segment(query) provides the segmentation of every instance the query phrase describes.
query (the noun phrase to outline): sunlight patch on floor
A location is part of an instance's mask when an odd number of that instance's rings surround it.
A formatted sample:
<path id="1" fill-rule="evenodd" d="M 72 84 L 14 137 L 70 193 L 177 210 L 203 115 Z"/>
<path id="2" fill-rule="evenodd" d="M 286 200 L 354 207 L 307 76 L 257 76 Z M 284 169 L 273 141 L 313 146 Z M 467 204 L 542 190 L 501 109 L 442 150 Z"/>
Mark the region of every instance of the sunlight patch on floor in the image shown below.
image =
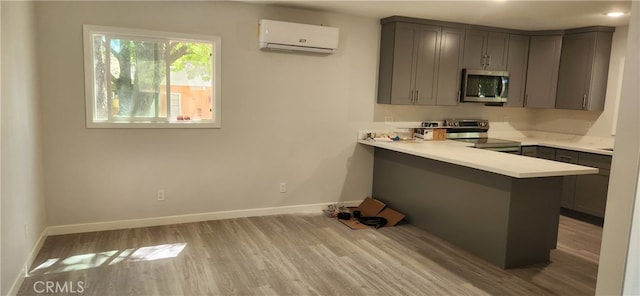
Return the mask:
<path id="1" fill-rule="evenodd" d="M 63 259 L 59 258 L 51 258 L 47 260 L 31 270 L 27 276 L 68 272 L 99 267 L 105 264 L 112 265 L 124 262 L 133 262 L 150 261 L 174 258 L 178 256 L 186 247 L 187 243 L 176 243 L 172 244 L 166 244 L 136 248 L 130 248 L 122 251 L 116 250 L 94 253 L 83 254 L 71 256 Z"/>

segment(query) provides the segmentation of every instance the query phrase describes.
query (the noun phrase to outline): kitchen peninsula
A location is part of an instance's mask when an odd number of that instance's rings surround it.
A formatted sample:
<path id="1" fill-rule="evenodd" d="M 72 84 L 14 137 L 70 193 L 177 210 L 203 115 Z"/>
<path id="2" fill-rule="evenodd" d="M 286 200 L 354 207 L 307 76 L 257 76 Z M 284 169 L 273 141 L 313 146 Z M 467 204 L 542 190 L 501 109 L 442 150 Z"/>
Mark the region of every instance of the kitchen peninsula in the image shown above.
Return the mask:
<path id="1" fill-rule="evenodd" d="M 550 250 L 556 247 L 563 175 L 598 174 L 598 169 L 594 168 L 510 154 L 471 148 L 469 143 L 453 141 L 382 142 L 358 140 L 361 144 L 370 146 L 374 154 L 373 197 L 406 214 L 408 222 L 442 238 L 502 268 L 509 268 L 549 261 Z"/>

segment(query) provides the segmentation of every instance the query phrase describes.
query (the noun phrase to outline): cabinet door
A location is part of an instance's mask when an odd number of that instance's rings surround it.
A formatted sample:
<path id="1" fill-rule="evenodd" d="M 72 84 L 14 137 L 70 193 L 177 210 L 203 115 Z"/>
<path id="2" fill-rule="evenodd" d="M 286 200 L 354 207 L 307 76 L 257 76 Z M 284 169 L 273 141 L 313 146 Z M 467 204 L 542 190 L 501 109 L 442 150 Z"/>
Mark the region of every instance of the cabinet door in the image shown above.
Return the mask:
<path id="1" fill-rule="evenodd" d="M 484 69 L 485 63 L 485 58 L 486 50 L 485 45 L 487 42 L 488 33 L 485 31 L 473 30 L 469 29 L 465 31 L 464 48 L 464 52 L 463 67 L 469 69 Z"/>
<path id="2" fill-rule="evenodd" d="M 448 28 L 444 27 L 442 31 L 440 46 L 440 53 L 438 69 L 437 90 L 437 105 L 455 105 L 459 102 L 460 93 L 461 73 L 463 60 L 464 40 L 465 33 L 463 29 Z"/>
<path id="3" fill-rule="evenodd" d="M 534 157 L 535 158 L 537 153 L 536 152 L 536 146 L 522 146 L 521 149 L 521 154 L 524 156 L 530 157 Z"/>
<path id="4" fill-rule="evenodd" d="M 507 55 L 509 44 L 509 34 L 501 33 L 489 32 L 487 39 L 485 65 L 485 69 L 492 70 L 496 70 L 505 71 L 507 68 Z"/>
<path id="5" fill-rule="evenodd" d="M 563 180 L 561 196 L 561 207 L 571 209 L 575 209 L 575 197 L 577 178 L 576 176 L 564 176 Z M 576 164 L 578 163 L 579 153 L 575 151 L 571 151 L 562 149 L 556 149 L 555 153 L 555 157 L 556 161 L 568 163 Z"/>
<path id="6" fill-rule="evenodd" d="M 529 54 L 525 95 L 525 107 L 538 108 L 555 108 L 556 95 L 559 65 L 560 56 L 562 45 L 562 36 L 558 35 L 551 35 L 549 36 L 531 36 Z"/>
<path id="7" fill-rule="evenodd" d="M 581 110 L 586 109 L 586 103 L 592 71 L 595 42 L 596 42 L 596 32 L 590 32 L 578 34 L 568 34 L 563 37 L 563 41 L 559 72 L 556 104 L 556 108 Z"/>
<path id="8" fill-rule="evenodd" d="M 538 146 L 540 147 L 537 147 L 536 152 L 537 157 L 540 158 L 551 160 L 555 160 L 556 159 L 555 154 L 555 150 L 554 148 L 542 147 Z"/>
<path id="9" fill-rule="evenodd" d="M 413 104 L 414 75 L 415 76 L 414 58 L 417 45 L 415 39 L 416 25 L 411 24 L 397 23 L 395 32 L 395 36 L 393 58 L 393 75 L 391 91 L 391 104 Z"/>
<path id="10" fill-rule="evenodd" d="M 593 215 L 599 217 L 604 218 L 607 197 L 608 185 L 609 181 L 608 170 L 600 169 L 600 173 L 596 175 L 585 175 L 577 176 L 575 197 L 574 204 L 574 209 L 578 211 Z"/>
<path id="11" fill-rule="evenodd" d="M 502 70 L 502 71 L 506 70 L 507 60 L 507 55 L 509 35 L 505 33 L 490 32 L 486 31 L 474 30 L 468 29 L 465 34 L 464 49 L 464 68 L 473 69 Z"/>
<path id="12" fill-rule="evenodd" d="M 611 48 L 612 32 L 586 32 L 588 33 L 570 34 L 564 35 L 559 74 L 556 108 L 583 110 L 604 110 L 605 97 Z"/>
<path id="13" fill-rule="evenodd" d="M 507 70 L 509 73 L 509 88 L 508 97 L 506 105 L 508 107 L 523 107 L 524 105 L 525 86 L 529 51 L 529 36 L 519 35 L 512 35 L 509 36 L 509 41 L 507 59 Z"/>
<path id="14" fill-rule="evenodd" d="M 610 170 L 612 157 L 610 156 L 580 152 L 579 155 L 579 160 L 578 164 L 587 166 L 596 167 L 600 170 L 597 175 L 585 175 L 577 176 L 574 206 L 575 210 L 603 218 L 605 211 L 607 196 Z"/>
<path id="15" fill-rule="evenodd" d="M 441 27 L 427 26 L 422 25 L 417 27 L 416 38 L 418 44 L 417 48 L 416 57 L 415 86 L 414 103 L 422 105 L 436 105 L 436 84 L 438 72 L 437 64 L 440 53 L 440 43 Z"/>

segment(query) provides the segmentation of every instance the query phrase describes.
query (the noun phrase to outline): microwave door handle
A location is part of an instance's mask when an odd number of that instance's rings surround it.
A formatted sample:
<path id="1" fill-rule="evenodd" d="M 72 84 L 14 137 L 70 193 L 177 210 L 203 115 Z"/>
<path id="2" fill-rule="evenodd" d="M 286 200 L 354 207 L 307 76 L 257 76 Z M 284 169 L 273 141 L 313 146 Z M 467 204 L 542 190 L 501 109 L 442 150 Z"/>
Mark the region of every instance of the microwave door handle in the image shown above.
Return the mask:
<path id="1" fill-rule="evenodd" d="M 501 82 L 500 97 L 502 98 L 504 97 L 507 90 L 507 81 L 503 76 L 501 79 L 502 84 Z"/>

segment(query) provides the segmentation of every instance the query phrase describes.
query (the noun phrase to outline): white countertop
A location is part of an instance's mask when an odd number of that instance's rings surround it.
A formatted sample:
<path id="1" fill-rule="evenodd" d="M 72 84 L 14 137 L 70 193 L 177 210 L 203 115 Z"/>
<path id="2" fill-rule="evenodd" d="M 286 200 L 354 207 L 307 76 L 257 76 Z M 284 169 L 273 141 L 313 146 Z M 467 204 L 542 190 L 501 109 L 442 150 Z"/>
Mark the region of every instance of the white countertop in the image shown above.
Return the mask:
<path id="1" fill-rule="evenodd" d="M 516 178 L 529 178 L 573 175 L 594 174 L 598 173 L 598 169 L 589 167 L 529 157 L 480 149 L 472 148 L 473 144 L 451 140 L 441 141 L 383 142 L 378 142 L 367 140 L 358 140 L 362 144 L 381 148 L 454 164 L 482 170 Z M 548 143 L 523 141 L 523 145 L 537 145 L 552 146 Z M 565 146 L 560 148 L 579 150 L 575 148 L 569 148 Z"/>

